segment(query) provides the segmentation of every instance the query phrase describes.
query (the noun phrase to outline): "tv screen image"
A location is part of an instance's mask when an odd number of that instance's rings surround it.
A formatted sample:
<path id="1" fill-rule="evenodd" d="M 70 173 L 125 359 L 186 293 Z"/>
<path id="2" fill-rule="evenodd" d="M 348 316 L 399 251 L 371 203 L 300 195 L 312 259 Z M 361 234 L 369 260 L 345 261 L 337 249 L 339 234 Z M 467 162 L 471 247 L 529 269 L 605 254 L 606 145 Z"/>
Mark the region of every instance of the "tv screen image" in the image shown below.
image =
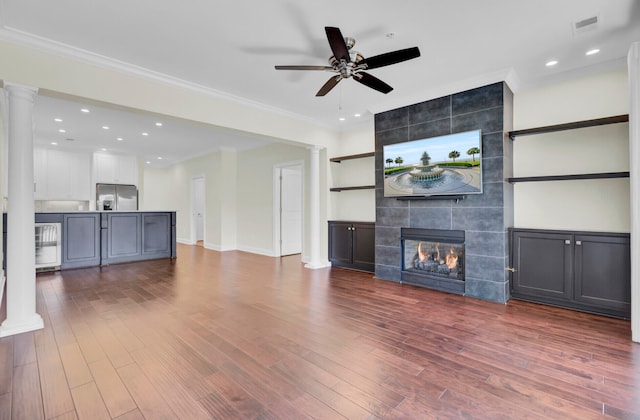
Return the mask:
<path id="1" fill-rule="evenodd" d="M 398 197 L 478 194 L 482 193 L 482 151 L 481 130 L 475 130 L 436 137 L 383 146 L 384 180 L 384 197 Z"/>

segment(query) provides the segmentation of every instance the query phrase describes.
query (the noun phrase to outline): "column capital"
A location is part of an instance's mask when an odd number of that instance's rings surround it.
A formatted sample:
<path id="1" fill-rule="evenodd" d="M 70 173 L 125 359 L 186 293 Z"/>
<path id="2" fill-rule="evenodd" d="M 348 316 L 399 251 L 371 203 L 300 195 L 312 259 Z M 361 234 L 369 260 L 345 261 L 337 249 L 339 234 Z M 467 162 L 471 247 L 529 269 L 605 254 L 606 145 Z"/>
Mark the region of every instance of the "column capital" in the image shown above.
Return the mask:
<path id="1" fill-rule="evenodd" d="M 315 145 L 311 145 L 313 146 L 309 146 L 306 148 L 312 152 L 318 152 L 323 149 L 324 149 L 324 147 Z"/>
<path id="2" fill-rule="evenodd" d="M 24 98 L 33 100 L 37 95 L 39 89 L 31 86 L 10 82 L 5 81 L 3 85 L 6 92 L 10 95 L 20 96 Z"/>

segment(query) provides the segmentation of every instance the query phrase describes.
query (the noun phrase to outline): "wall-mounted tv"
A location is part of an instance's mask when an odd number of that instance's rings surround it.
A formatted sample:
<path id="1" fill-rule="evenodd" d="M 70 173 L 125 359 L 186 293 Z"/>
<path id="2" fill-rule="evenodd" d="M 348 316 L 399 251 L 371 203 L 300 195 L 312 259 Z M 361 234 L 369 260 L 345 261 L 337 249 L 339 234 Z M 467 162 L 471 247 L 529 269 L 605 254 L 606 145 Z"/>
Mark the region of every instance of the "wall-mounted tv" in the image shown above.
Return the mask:
<path id="1" fill-rule="evenodd" d="M 457 195 L 478 194 L 482 193 L 482 151 L 481 130 L 475 130 L 436 137 L 383 146 L 384 184 L 384 197 L 419 197 Z"/>

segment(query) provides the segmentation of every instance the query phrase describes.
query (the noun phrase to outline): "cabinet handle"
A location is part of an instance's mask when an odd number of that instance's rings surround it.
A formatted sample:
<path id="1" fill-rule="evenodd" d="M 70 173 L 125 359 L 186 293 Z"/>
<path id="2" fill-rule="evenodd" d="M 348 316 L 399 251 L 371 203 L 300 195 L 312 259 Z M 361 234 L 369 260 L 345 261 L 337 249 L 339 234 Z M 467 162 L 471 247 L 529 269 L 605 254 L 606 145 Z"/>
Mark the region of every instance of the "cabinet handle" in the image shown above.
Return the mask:
<path id="1" fill-rule="evenodd" d="M 565 244 L 568 245 L 572 244 L 571 243 L 571 240 L 565 240 Z"/>
<path id="2" fill-rule="evenodd" d="M 578 239 L 575 243 L 577 246 L 582 245 L 582 242 L 579 240 Z"/>

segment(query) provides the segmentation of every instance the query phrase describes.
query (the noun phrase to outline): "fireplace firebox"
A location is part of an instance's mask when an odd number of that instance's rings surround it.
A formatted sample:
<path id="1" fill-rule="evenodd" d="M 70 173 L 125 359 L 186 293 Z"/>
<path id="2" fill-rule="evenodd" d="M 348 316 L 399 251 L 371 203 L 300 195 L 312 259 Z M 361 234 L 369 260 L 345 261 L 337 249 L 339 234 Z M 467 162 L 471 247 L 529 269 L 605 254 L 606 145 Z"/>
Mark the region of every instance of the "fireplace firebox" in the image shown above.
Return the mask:
<path id="1" fill-rule="evenodd" d="M 401 228 L 402 270 L 401 278 L 403 282 L 424 286 L 455 293 L 464 294 L 465 266 L 465 231 L 456 230 Z"/>

